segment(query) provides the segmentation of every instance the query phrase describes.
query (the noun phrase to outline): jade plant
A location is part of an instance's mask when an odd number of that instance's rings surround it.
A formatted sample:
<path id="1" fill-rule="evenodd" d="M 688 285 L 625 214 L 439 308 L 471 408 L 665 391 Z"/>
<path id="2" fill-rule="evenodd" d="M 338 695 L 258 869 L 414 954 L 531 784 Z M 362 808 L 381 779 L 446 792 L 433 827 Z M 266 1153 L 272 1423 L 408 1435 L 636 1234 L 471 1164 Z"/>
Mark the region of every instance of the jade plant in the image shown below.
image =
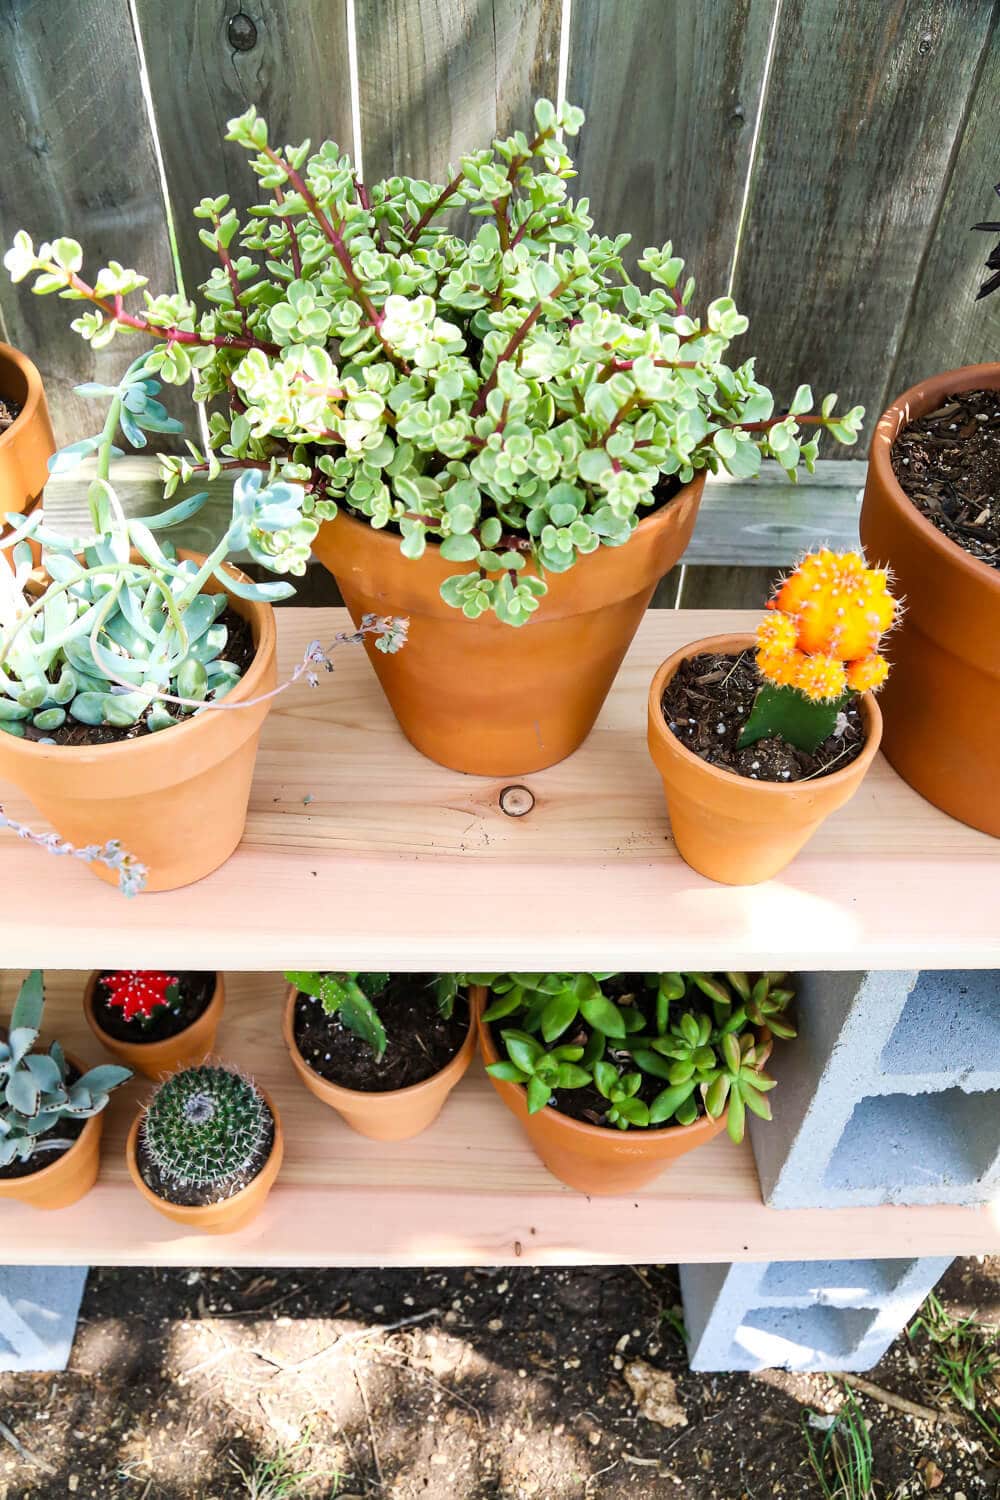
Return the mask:
<path id="1" fill-rule="evenodd" d="M 825 549 L 806 557 L 781 584 L 766 607 L 770 612 L 758 626 L 756 660 L 762 682 L 738 742 L 740 749 L 773 735 L 810 754 L 835 732 L 838 720 L 855 694 L 877 690 L 888 676 L 889 664 L 879 650 L 881 638 L 897 619 L 899 607 L 889 590 L 887 572 L 868 567 L 861 553 L 836 554 Z"/>
<path id="2" fill-rule="evenodd" d="M 111 1091 L 132 1076 L 129 1069 L 111 1064 L 100 1065 L 76 1077 L 58 1041 L 53 1042 L 47 1053 L 34 1050 L 42 1025 L 44 1006 L 43 972 L 34 969 L 23 982 L 12 1013 L 10 1029 L 0 1041 L 0 1168 L 38 1158 L 38 1168 L 48 1165 L 47 1153 L 63 1153 L 74 1145 L 75 1133 L 59 1134 L 60 1128 L 99 1114 L 106 1108 Z"/>
<path id="3" fill-rule="evenodd" d="M 142 1121 L 141 1140 L 144 1153 L 168 1189 L 195 1190 L 212 1201 L 221 1201 L 243 1188 L 262 1167 L 273 1138 L 273 1119 L 266 1100 L 250 1079 L 226 1067 L 205 1064 L 178 1072 L 159 1085 L 150 1101 Z"/>
<path id="4" fill-rule="evenodd" d="M 467 566 L 441 583 L 441 596 L 471 619 L 490 611 L 511 626 L 527 621 L 547 591 L 546 574 L 565 572 L 583 555 L 627 542 L 642 516 L 705 468 L 750 477 L 771 456 L 794 478 L 799 461 L 812 469 L 818 442 L 802 426 L 826 429 L 840 442 L 853 443 L 864 412 L 859 406 L 838 417 L 830 395 L 814 415 L 810 387 L 801 385 L 783 412 L 756 377 L 753 359 L 727 365 L 728 346 L 749 326 L 728 295 L 696 308 L 695 284 L 669 242 L 639 256 L 643 285 L 632 280 L 622 259 L 630 236 L 596 233 L 586 200 L 568 197 L 574 167 L 563 140 L 578 134 L 583 112 L 539 100 L 532 127 L 465 155 L 447 184 L 397 176 L 366 186 L 335 143 L 278 145 L 254 107 L 229 122 L 228 138 L 249 153 L 260 196 L 243 223 L 226 195 L 200 200 L 201 239 L 219 260 L 195 301 L 182 294 L 150 294 L 143 275 L 114 261 L 87 281 L 80 244 L 66 237 L 38 246 L 21 230 L 4 260 L 14 280 L 34 275 L 33 291 L 87 304 L 72 326 L 98 350 L 122 334 L 153 339 L 145 370 L 170 384 L 195 379 L 195 395 L 211 404 L 209 446 L 162 459 L 167 493 L 194 473 L 249 466 L 273 484 L 301 483 L 306 493 L 297 517 L 260 542 L 274 570 L 300 572 L 320 522 L 344 508 L 376 528 L 392 527 L 406 556 L 417 560 L 432 541 L 446 561 Z M 465 236 L 450 219 L 453 209 L 474 226 Z"/>
<path id="5" fill-rule="evenodd" d="M 177 1009 L 180 998 L 180 977 L 163 971 L 110 971 L 101 975 L 104 1002 L 111 1010 L 119 1012 L 121 1020 L 126 1023 L 135 1023 L 138 1029 L 145 1031 L 166 1012 Z"/>
<path id="6" fill-rule="evenodd" d="M 768 1094 L 775 1082 L 762 1071 L 771 1046 L 761 1033 L 787 1038 L 796 1034 L 786 1014 L 795 994 L 784 973 L 773 972 L 752 976 L 742 973 L 666 972 L 642 975 L 615 973 L 486 974 L 465 976 L 469 982 L 487 984 L 491 998 L 482 1018 L 498 1031 L 506 1056 L 487 1067 L 493 1078 L 525 1086 L 528 1111 L 534 1113 L 581 1090 L 581 1113 L 596 1123 L 623 1129 L 691 1124 L 701 1116 L 726 1117 L 728 1133 L 737 1142 L 744 1137 L 746 1110 L 769 1120 Z"/>
<path id="7" fill-rule="evenodd" d="M 375 1004 L 388 987 L 392 975 L 384 972 L 325 972 L 287 971 L 284 976 L 300 993 L 318 999 L 326 1016 L 339 1017 L 348 1030 L 369 1046 L 378 1062 L 384 1057 L 388 1043 L 387 1033 Z M 434 982 L 434 989 L 440 1013 L 446 1018 L 451 1017 L 460 987 L 458 975 L 439 975 Z"/>

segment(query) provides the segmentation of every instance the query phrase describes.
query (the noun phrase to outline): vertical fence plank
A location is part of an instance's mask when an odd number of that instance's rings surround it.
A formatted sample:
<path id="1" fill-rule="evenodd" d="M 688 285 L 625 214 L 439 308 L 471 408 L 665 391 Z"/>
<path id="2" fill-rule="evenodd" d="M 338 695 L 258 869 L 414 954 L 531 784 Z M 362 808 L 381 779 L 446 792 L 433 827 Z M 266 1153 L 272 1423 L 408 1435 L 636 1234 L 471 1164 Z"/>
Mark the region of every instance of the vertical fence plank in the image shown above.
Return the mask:
<path id="1" fill-rule="evenodd" d="M 6 248 L 18 228 L 25 228 L 37 242 L 66 233 L 80 240 L 86 252 L 85 271 L 95 271 L 111 257 L 138 265 L 164 290 L 173 286 L 166 222 L 151 136 L 141 94 L 136 46 L 125 0 L 37 0 L 2 0 L 0 7 L 0 117 L 5 121 L 0 236 Z M 72 386 L 86 380 L 115 379 L 124 362 L 120 346 L 96 353 L 68 327 L 75 307 L 56 297 L 35 298 L 23 283 L 14 287 L 0 270 L 0 304 L 8 339 L 25 350 L 41 368 L 59 442 L 79 437 L 95 427 L 95 405 L 73 395 Z"/>
<path id="2" fill-rule="evenodd" d="M 997 102 L 1000 98 L 1000 15 L 997 16 L 977 88 L 968 109 L 966 126 L 955 160 L 942 208 L 913 299 L 899 355 L 879 409 L 924 376 L 965 364 L 1000 359 L 1000 291 L 977 303 L 975 294 L 987 274 L 983 263 L 1000 236 L 969 232 L 972 222 L 1000 219 L 1000 201 L 992 189 L 1000 180 L 1000 130 L 997 119 Z"/>
<path id="3" fill-rule="evenodd" d="M 803 379 L 818 393 L 837 389 L 846 403 L 862 402 L 874 417 L 900 340 L 913 283 L 943 191 L 950 159 L 991 24 L 992 0 L 902 0 L 870 5 L 844 5 L 838 0 L 784 0 L 734 284 L 734 297 L 752 322 L 748 343 L 758 355 L 760 377 L 785 401 Z"/>
<path id="4" fill-rule="evenodd" d="M 356 0 L 359 81 L 365 176 L 370 182 L 395 173 L 445 181 L 449 163 L 517 127 L 531 129 L 531 107 L 537 96 L 555 97 L 558 77 L 560 0 L 434 0 Z"/>
<path id="5" fill-rule="evenodd" d="M 257 183 L 244 150 L 224 141 L 227 121 L 254 103 L 267 118 L 273 140 L 295 144 L 309 136 L 316 145 L 329 137 L 350 150 L 352 134 L 345 0 L 257 0 L 245 7 L 236 0 L 137 0 L 137 10 L 185 286 L 189 295 L 210 270 L 215 257 L 197 239 L 202 222 L 191 218 L 191 208 L 203 197 L 227 193 L 241 215 L 257 196 Z"/>
<path id="6" fill-rule="evenodd" d="M 631 232 L 633 261 L 644 247 L 671 239 L 699 283 L 699 295 L 707 301 L 727 291 L 766 60 L 770 26 L 776 0 L 631 0 L 625 7 L 616 0 L 574 0 L 567 96 L 586 111 L 588 119 L 579 141 L 577 193 L 589 196 L 597 228 L 608 234 Z"/>

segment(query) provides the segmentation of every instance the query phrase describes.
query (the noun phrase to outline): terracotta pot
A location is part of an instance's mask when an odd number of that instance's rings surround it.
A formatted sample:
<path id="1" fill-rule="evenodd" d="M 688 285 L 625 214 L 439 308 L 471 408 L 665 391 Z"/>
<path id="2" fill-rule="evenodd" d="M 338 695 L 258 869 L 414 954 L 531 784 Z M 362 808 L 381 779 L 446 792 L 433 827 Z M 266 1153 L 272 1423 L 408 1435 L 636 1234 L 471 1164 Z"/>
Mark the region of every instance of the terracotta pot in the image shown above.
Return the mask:
<path id="1" fill-rule="evenodd" d="M 146 1201 L 160 1213 L 196 1233 L 222 1234 L 234 1232 L 244 1227 L 261 1212 L 281 1166 L 284 1149 L 283 1125 L 271 1098 L 262 1088 L 261 1093 L 271 1111 L 274 1124 L 274 1140 L 270 1154 L 257 1176 L 243 1189 L 231 1197 L 218 1202 L 202 1206 L 187 1206 L 172 1203 L 154 1193 L 142 1178 L 137 1162 L 137 1144 L 143 1116 L 136 1116 L 129 1133 L 126 1148 L 127 1165 L 134 1184 Z"/>
<path id="2" fill-rule="evenodd" d="M 48 477 L 47 461 L 56 449 L 41 375 L 31 360 L 12 346 L 0 343 L 0 396 L 9 397 L 23 406 L 19 416 L 0 436 L 0 518 L 7 512 L 23 512 L 32 508 L 41 495 Z"/>
<path id="3" fill-rule="evenodd" d="M 452 1089 L 458 1084 L 468 1068 L 475 1049 L 475 1006 L 471 1004 L 468 1030 L 461 1048 L 439 1072 L 420 1082 L 404 1088 L 377 1093 L 354 1090 L 333 1084 L 316 1072 L 303 1058 L 294 1037 L 294 1010 L 298 992 L 292 985 L 287 994 L 283 1023 L 283 1035 L 292 1062 L 302 1082 L 317 1098 L 337 1111 L 351 1128 L 369 1138 L 381 1141 L 405 1140 L 418 1135 L 435 1121 Z"/>
<path id="4" fill-rule="evenodd" d="M 342 512 L 321 527 L 312 551 L 334 575 L 355 624 L 367 613 L 410 617 L 407 646 L 394 656 L 380 652 L 366 639 L 367 651 L 403 732 L 415 747 L 434 761 L 459 771 L 492 776 L 522 775 L 548 767 L 574 752 L 589 734 L 657 584 L 682 554 L 691 536 L 704 483 L 701 473 L 667 506 L 643 520 L 623 547 L 603 547 L 579 559 L 567 573 L 547 575 L 548 591 L 529 623 L 517 628 L 500 623 L 491 613 L 471 622 L 439 597 L 441 581 L 473 566 L 446 562 L 432 544 L 418 562 L 402 557 L 398 537 Z"/>
<path id="5" fill-rule="evenodd" d="M 893 767 L 919 793 L 952 816 L 995 837 L 1000 836 L 1000 660 L 1000 571 L 973 557 L 937 529 L 906 496 L 891 470 L 891 447 L 904 426 L 941 405 L 948 394 L 1000 386 L 1000 363 L 970 366 L 938 375 L 905 392 L 880 418 L 873 440 L 859 531 L 870 562 L 889 567 L 906 606 L 899 628 L 889 637 L 888 652 L 894 665 L 880 699 L 885 722 L 883 750 Z"/>
<path id="6" fill-rule="evenodd" d="M 528 1111 L 525 1087 L 488 1076 L 501 1099 L 525 1129 L 535 1151 L 551 1173 L 572 1188 L 592 1196 L 631 1194 L 653 1180 L 677 1158 L 711 1140 L 726 1127 L 726 1113 L 716 1120 L 704 1115 L 691 1125 L 622 1131 L 577 1121 L 548 1106 L 533 1114 Z M 480 1048 L 486 1066 L 499 1061 L 489 1025 L 481 1019 L 486 995 L 478 1008 Z"/>
<path id="7" fill-rule="evenodd" d="M 682 661 L 702 653 L 736 653 L 754 645 L 752 635 L 720 635 L 699 640 L 678 650 L 661 665 L 651 683 L 648 705 L 648 747 L 663 781 L 673 835 L 679 853 L 692 868 L 714 880 L 731 885 L 755 884 L 777 875 L 797 854 L 823 821 L 853 796 L 878 750 L 881 731 L 881 714 L 872 694 L 864 694 L 859 701 L 867 735 L 863 750 L 851 764 L 824 777 L 792 783 L 759 782 L 713 767 L 685 747 L 666 725 L 660 705 L 663 692 Z"/>
<path id="8" fill-rule="evenodd" d="M 114 837 L 150 870 L 146 890 L 159 891 L 183 887 L 213 872 L 235 851 L 243 832 L 260 729 L 271 705 L 266 701 L 244 710 L 211 710 L 181 724 L 134 740 L 91 747 L 46 746 L 0 733 L 0 775 L 17 785 L 61 836 L 77 846 L 100 845 Z M 250 667 L 225 700 L 234 704 L 266 694 L 276 683 L 276 632 L 272 607 L 229 596 L 233 609 L 250 621 L 257 651 Z M 89 866 L 100 879 L 116 884 L 117 874 L 97 862 Z M 214 593 L 220 586 L 212 579 L 207 587 Z M 196 556 L 179 550 L 180 558 Z"/>
<path id="9" fill-rule="evenodd" d="M 85 1196 L 95 1184 L 99 1172 L 101 1142 L 105 1111 L 87 1120 L 82 1131 L 69 1150 L 56 1157 L 49 1165 L 25 1177 L 0 1180 L 0 1200 L 17 1200 L 42 1210 L 56 1210 L 71 1206 Z M 80 1076 L 87 1071 L 87 1066 L 67 1054 L 67 1061 Z"/>
<path id="10" fill-rule="evenodd" d="M 124 1041 L 114 1037 L 102 1027 L 95 1014 L 94 1006 L 96 986 L 101 971 L 94 971 L 88 979 L 83 1002 L 85 1016 L 96 1038 L 134 1072 L 156 1080 L 188 1067 L 201 1064 L 213 1050 L 224 1006 L 224 980 L 221 973 L 216 973 L 214 990 L 206 1010 L 183 1031 L 162 1041 L 146 1040 Z"/>

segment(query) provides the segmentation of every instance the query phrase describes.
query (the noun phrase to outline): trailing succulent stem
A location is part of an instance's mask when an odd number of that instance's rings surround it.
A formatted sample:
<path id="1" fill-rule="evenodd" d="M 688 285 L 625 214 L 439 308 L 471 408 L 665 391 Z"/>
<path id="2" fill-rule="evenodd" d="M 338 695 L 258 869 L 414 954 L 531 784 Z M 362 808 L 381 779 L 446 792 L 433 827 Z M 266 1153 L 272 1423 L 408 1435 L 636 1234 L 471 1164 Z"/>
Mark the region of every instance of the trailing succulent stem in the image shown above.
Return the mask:
<path id="1" fill-rule="evenodd" d="M 268 1105 L 254 1083 L 240 1074 L 225 1067 L 204 1065 L 178 1072 L 158 1087 L 150 1102 L 142 1123 L 142 1143 L 148 1158 L 165 1182 L 179 1188 L 195 1188 L 219 1200 L 239 1191 L 262 1167 L 273 1131 L 273 1120 Z"/>
<path id="2" fill-rule="evenodd" d="M 399 175 L 365 186 L 336 143 L 277 145 L 254 107 L 229 123 L 228 138 L 249 152 L 261 197 L 242 226 L 226 195 L 200 201 L 201 239 L 219 258 L 197 305 L 182 295 L 151 295 L 140 274 L 114 261 L 86 281 L 80 244 L 66 237 L 38 246 L 21 230 L 4 260 L 14 280 L 34 275 L 34 290 L 85 304 L 73 327 L 97 349 L 121 334 L 152 339 L 146 372 L 174 385 L 194 377 L 196 396 L 212 404 L 210 449 L 162 459 L 167 491 L 193 474 L 244 465 L 274 481 L 306 486 L 298 520 L 260 542 L 277 571 L 300 571 L 317 525 L 342 505 L 377 528 L 394 527 L 406 557 L 419 558 L 430 541 L 460 569 L 440 586 L 443 599 L 472 619 L 488 611 L 513 626 L 529 620 L 547 589 L 546 574 L 568 570 L 582 555 L 627 542 L 643 514 L 704 468 L 749 477 L 771 456 L 793 477 L 800 461 L 812 469 L 818 445 L 805 426 L 853 443 L 863 414 L 861 407 L 836 417 L 831 395 L 813 415 L 810 388 L 800 385 L 784 413 L 756 378 L 752 358 L 732 369 L 724 356 L 748 324 L 727 295 L 695 309 L 695 287 L 670 243 L 645 249 L 638 262 L 649 290 L 634 284 L 622 260 L 630 237 L 595 233 L 587 200 L 567 196 L 574 165 L 562 141 L 580 131 L 582 111 L 539 100 L 531 133 L 518 132 L 463 157 L 451 181 L 439 185 Z M 448 222 L 453 209 L 479 223 L 466 240 Z M 139 291 L 145 307 L 125 308 Z"/>

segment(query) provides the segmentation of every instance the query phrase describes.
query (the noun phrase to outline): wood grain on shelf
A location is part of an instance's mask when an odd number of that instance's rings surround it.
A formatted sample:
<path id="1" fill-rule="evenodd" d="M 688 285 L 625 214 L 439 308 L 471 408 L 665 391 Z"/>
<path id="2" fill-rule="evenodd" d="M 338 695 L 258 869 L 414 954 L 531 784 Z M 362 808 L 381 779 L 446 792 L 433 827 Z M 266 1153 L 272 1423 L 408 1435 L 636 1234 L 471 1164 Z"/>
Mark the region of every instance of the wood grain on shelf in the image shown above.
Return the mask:
<path id="1" fill-rule="evenodd" d="M 8 1264 L 265 1265 L 393 1265 L 625 1263 L 1000 1253 L 1000 1203 L 976 1209 L 937 1207 L 810 1211 L 771 1211 L 762 1204 L 750 1146 L 735 1147 L 724 1136 L 682 1159 L 639 1195 L 622 1199 L 588 1199 L 560 1185 L 539 1163 L 518 1125 L 496 1098 L 477 1060 L 430 1131 L 410 1143 L 376 1144 L 355 1134 L 299 1084 L 280 1040 L 283 985 L 279 975 L 227 975 L 227 1010 L 218 1044 L 219 1056 L 244 1066 L 267 1086 L 283 1116 L 287 1156 L 262 1218 L 235 1236 L 196 1236 L 185 1233 L 143 1202 L 127 1177 L 123 1142 L 136 1109 L 152 1085 L 132 1082 L 113 1097 L 107 1116 L 100 1183 L 73 1209 L 47 1215 L 9 1202 L 0 1206 L 1 1259 Z M 87 1061 L 101 1060 L 80 1010 L 85 973 L 48 974 L 46 1028 Z M 8 971 L 0 975 L 0 1014 L 6 1015 L 22 975 Z"/>
<path id="2" fill-rule="evenodd" d="M 693 873 L 675 853 L 658 778 L 645 746 L 646 690 L 656 665 L 677 646 L 708 634 L 752 627 L 756 612 L 661 611 L 646 617 L 593 733 L 578 753 L 546 772 L 506 781 L 451 773 L 423 758 L 404 741 L 360 648 L 339 649 L 336 671 L 313 690 L 298 684 L 278 699 L 264 729 L 244 841 L 227 866 L 191 888 L 127 901 L 74 860 L 54 859 L 6 832 L 0 836 L 0 939 L 7 964 L 163 966 L 184 957 L 187 966 L 257 969 L 283 966 L 410 969 L 797 968 L 1000 967 L 1000 932 L 996 904 L 1000 843 L 944 816 L 907 787 L 880 757 L 849 806 L 830 819 L 784 874 L 761 886 L 730 889 Z M 347 619 L 343 611 L 282 611 L 278 641 L 285 675 L 315 635 L 329 641 Z M 498 802 L 508 781 L 524 781 L 536 799 L 529 815 L 511 819 Z M 44 827 L 19 791 L 0 783 L 0 803 L 14 816 Z"/>

